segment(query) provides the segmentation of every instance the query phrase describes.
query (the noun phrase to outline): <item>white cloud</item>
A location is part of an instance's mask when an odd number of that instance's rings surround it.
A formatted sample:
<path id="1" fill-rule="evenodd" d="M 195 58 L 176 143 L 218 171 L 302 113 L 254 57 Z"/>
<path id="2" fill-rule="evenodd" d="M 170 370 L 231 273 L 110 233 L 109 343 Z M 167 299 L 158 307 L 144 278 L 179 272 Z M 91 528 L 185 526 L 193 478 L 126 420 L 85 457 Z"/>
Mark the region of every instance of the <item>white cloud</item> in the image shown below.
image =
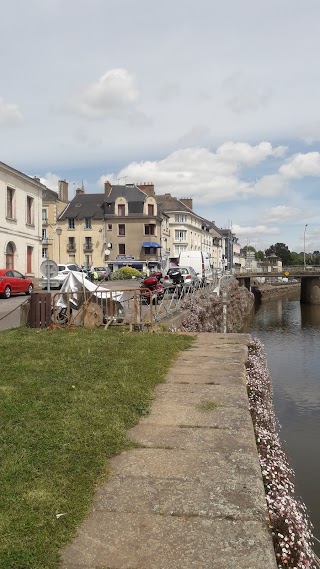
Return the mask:
<path id="1" fill-rule="evenodd" d="M 290 179 L 298 179 L 307 176 L 320 177 L 320 152 L 311 152 L 303 154 L 301 153 L 297 154 L 288 160 L 286 164 L 282 165 L 279 169 L 279 173 L 285 178 Z"/>
<path id="2" fill-rule="evenodd" d="M 270 99 L 272 93 L 270 89 L 258 84 L 256 79 L 253 78 L 242 72 L 235 72 L 224 80 L 222 86 L 222 90 L 226 98 L 226 106 L 230 108 L 235 113 L 242 113 L 248 111 L 256 111 L 266 106 Z"/>
<path id="3" fill-rule="evenodd" d="M 287 149 L 285 146 L 272 147 L 271 143 L 264 141 L 255 146 L 245 143 L 241 143 L 227 142 L 221 145 L 217 150 L 217 155 L 222 156 L 225 161 L 233 162 L 249 166 L 257 164 L 269 156 L 282 157 L 285 153 Z"/>
<path id="4" fill-rule="evenodd" d="M 255 192 L 257 196 L 266 197 L 270 197 L 285 193 L 288 191 L 288 184 L 286 180 L 284 180 L 282 176 L 278 174 L 270 174 L 272 175 L 267 175 L 257 180 L 254 186 Z"/>
<path id="5" fill-rule="evenodd" d="M 303 209 L 295 207 L 283 205 L 279 205 L 274 207 L 270 208 L 265 211 L 265 215 L 268 221 L 276 221 L 283 222 L 289 220 L 300 220 L 304 215 Z"/>
<path id="6" fill-rule="evenodd" d="M 254 184 L 240 178 L 239 171 L 241 166 L 255 165 L 269 156 L 277 156 L 283 152 L 282 147 L 272 148 L 271 144 L 264 142 L 256 146 L 243 143 L 235 143 L 229 142 L 218 148 L 216 153 L 204 148 L 188 148 L 175 151 L 162 160 L 157 161 L 133 162 L 121 170 L 118 174 L 108 173 L 102 176 L 98 181 L 101 186 L 105 180 L 115 181 L 121 177 L 126 177 L 129 182 L 138 182 L 150 179 L 155 185 L 157 193 L 168 192 L 177 197 L 184 197 L 190 194 L 198 203 L 214 203 L 253 196 L 257 191 Z"/>
<path id="7" fill-rule="evenodd" d="M 88 119 L 115 118 L 123 118 L 138 114 L 136 107 L 139 97 L 139 92 L 136 86 L 135 78 L 125 68 L 116 68 L 108 71 L 95 82 L 90 85 L 81 93 L 73 98 L 68 104 L 68 109 Z"/>
<path id="8" fill-rule="evenodd" d="M 18 106 L 14 104 L 6 103 L 3 98 L 0 98 L 0 125 L 15 126 L 20 125 L 23 121 L 23 116 Z"/>
<path id="9" fill-rule="evenodd" d="M 61 178 L 55 174 L 49 172 L 45 174 L 45 177 L 40 177 L 40 182 L 50 189 L 57 192 L 58 190 L 58 183 Z"/>
<path id="10" fill-rule="evenodd" d="M 237 235 L 241 236 L 245 235 L 246 236 L 269 235 L 277 235 L 280 233 L 279 228 L 275 227 L 269 227 L 266 225 L 246 226 L 242 226 L 235 224 L 232 227 L 233 232 Z"/>

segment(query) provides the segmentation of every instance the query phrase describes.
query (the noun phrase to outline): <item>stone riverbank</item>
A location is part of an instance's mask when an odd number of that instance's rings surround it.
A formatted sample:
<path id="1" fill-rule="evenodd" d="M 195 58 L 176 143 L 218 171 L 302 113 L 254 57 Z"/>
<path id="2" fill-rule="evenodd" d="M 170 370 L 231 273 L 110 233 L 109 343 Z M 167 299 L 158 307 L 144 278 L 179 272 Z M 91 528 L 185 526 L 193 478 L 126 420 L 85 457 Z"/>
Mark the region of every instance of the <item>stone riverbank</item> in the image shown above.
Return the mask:
<path id="1" fill-rule="evenodd" d="M 90 513 L 80 528 L 76 537 L 63 551 L 61 569 L 208 569 L 276 569 L 276 561 L 270 531 L 264 490 L 247 396 L 245 363 L 247 358 L 250 336 L 246 334 L 223 334 L 201 333 L 189 350 L 181 353 L 167 374 L 165 383 L 157 387 L 150 414 L 127 434 L 138 446 L 111 459 L 111 476 L 105 483 L 98 487 Z"/>

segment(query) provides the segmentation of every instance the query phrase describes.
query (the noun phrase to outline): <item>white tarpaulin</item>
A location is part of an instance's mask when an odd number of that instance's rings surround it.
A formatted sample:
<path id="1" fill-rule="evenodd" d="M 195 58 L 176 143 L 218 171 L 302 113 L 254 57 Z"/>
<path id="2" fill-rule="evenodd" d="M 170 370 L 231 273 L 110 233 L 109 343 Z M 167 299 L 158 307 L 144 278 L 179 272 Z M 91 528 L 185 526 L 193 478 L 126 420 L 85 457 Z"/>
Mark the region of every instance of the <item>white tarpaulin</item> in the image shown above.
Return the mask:
<path id="1" fill-rule="evenodd" d="M 123 293 L 118 291 L 114 291 L 104 287 L 100 284 L 97 285 L 86 278 L 85 273 L 80 273 L 71 271 L 64 281 L 60 290 L 60 294 L 56 296 L 56 307 L 66 308 L 68 305 L 68 300 L 73 307 L 78 307 L 81 305 L 85 298 L 91 298 L 95 301 L 100 304 L 103 300 L 112 299 L 112 301 L 121 303 L 123 299 Z M 70 293 L 67 295 L 63 293 Z"/>

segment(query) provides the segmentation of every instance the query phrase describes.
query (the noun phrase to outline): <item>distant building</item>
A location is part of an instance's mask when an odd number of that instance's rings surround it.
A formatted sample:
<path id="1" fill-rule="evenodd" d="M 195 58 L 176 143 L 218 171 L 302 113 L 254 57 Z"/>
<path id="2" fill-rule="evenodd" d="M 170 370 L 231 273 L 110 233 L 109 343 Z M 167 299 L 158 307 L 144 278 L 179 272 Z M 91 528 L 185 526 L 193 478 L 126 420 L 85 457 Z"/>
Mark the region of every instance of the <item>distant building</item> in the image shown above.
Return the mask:
<path id="1" fill-rule="evenodd" d="M 169 264 L 177 264 L 180 253 L 189 250 L 202 250 L 208 253 L 211 263 L 216 268 L 220 268 L 222 260 L 222 243 L 223 239 L 220 230 L 216 227 L 214 223 L 201 217 L 193 211 L 193 202 L 192 198 L 178 199 L 168 194 L 156 195 L 156 199 L 161 211 L 169 216 L 170 235 L 166 242 L 167 249 L 167 253 Z"/>
<path id="2" fill-rule="evenodd" d="M 106 181 L 103 193 L 86 194 L 83 188 L 78 189 L 74 198 L 70 202 L 57 220 L 59 225 L 62 229 L 61 238 L 61 247 L 67 261 L 88 267 L 103 265 L 109 265 L 113 270 L 125 266 L 131 266 L 141 270 L 161 266 L 162 258 L 161 254 L 162 224 L 164 225 L 164 234 L 169 232 L 167 225 L 167 217 L 160 212 L 154 193 L 154 184 L 141 184 L 112 185 Z"/>
<path id="3" fill-rule="evenodd" d="M 59 228 L 57 224 L 58 217 L 66 207 L 68 202 L 68 184 L 65 179 L 64 180 L 59 181 L 59 189 L 58 193 L 48 188 L 45 188 L 42 193 L 42 259 L 56 260 L 56 262 L 64 262 L 58 257 L 61 257 L 61 249 L 59 253 L 60 238 L 58 234 L 59 232 Z M 63 250 L 63 260 L 65 257 L 65 253 Z"/>

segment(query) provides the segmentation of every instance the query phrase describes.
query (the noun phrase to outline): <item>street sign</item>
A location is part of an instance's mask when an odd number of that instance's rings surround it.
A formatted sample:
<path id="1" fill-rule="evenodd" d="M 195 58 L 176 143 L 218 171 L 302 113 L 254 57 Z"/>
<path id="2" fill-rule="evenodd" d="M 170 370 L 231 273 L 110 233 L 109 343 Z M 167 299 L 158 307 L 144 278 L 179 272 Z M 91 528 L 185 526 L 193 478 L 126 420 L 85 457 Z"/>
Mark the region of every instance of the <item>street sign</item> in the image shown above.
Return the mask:
<path id="1" fill-rule="evenodd" d="M 58 267 L 57 263 L 52 260 L 47 260 L 43 261 L 40 267 L 41 274 L 45 277 L 48 278 L 54 278 L 58 273 Z"/>
<path id="2" fill-rule="evenodd" d="M 43 276 L 46 277 L 47 281 L 47 290 L 50 291 L 50 280 L 56 276 L 58 275 L 58 265 L 52 260 L 47 260 L 43 261 L 40 267 L 40 270 Z"/>
<path id="3" fill-rule="evenodd" d="M 285 271 L 284 274 L 287 278 L 289 276 L 289 272 L 287 271 Z"/>

